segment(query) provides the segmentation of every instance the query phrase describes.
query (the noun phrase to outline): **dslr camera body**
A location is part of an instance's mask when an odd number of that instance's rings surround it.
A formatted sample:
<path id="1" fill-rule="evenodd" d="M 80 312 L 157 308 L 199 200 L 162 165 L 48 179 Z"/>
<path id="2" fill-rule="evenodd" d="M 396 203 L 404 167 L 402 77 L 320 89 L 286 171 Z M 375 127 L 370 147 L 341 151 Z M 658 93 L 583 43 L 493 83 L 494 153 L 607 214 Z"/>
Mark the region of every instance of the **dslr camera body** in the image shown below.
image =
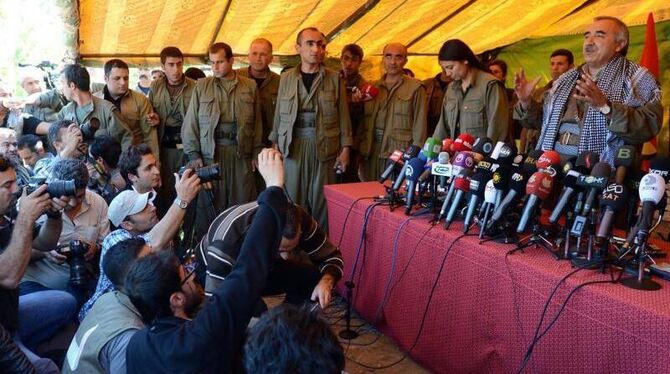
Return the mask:
<path id="1" fill-rule="evenodd" d="M 195 170 L 196 175 L 200 178 L 200 183 L 205 183 L 220 179 L 221 177 L 220 171 L 220 167 L 218 163 L 210 165 L 196 169 Z M 193 169 L 189 167 L 185 166 L 180 169 L 178 173 L 181 178 L 184 172 L 188 169 Z"/>
<path id="2" fill-rule="evenodd" d="M 85 255 L 91 247 L 86 243 L 80 240 L 71 240 L 67 246 L 59 246 L 56 251 L 61 254 L 67 257 L 67 261 L 70 267 L 70 281 L 73 286 L 78 287 L 82 287 L 86 285 L 90 278 L 89 272 L 85 258 Z"/>

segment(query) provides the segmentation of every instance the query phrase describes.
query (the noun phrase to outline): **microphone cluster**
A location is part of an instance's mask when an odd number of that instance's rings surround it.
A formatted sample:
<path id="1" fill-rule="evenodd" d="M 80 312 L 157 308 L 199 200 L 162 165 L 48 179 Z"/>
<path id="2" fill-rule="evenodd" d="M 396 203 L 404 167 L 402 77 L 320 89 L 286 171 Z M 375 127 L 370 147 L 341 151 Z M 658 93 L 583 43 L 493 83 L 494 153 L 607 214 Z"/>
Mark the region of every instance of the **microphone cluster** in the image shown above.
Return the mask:
<path id="1" fill-rule="evenodd" d="M 635 147 L 626 145 L 619 148 L 615 155 L 613 169 L 608 163 L 599 161 L 599 154 L 587 151 L 566 160 L 555 151 L 532 150 L 527 154 L 517 154 L 514 147 L 503 142 L 494 143 L 488 138 L 474 138 L 468 134 L 461 134 L 455 139 L 438 140 L 429 137 L 423 146 L 411 145 L 405 150 L 395 150 L 388 159 L 387 167 L 378 179 L 381 184 L 391 179 L 391 184 L 387 189 L 392 203 L 404 204 L 404 213 L 410 216 L 417 205 L 427 208 L 434 213 L 433 224 L 443 222 L 446 230 L 456 220 L 463 218 L 463 232 L 467 233 L 475 225 L 479 226 L 479 238 L 505 238 L 505 242 L 516 241 L 516 235 L 531 231 L 534 235 L 554 235 L 555 248 L 565 247 L 565 253 L 559 257 L 577 259 L 576 265 L 592 264 L 600 265 L 607 260 L 613 240 L 612 228 L 619 219 L 620 226 L 629 228 L 625 242 L 616 255 L 618 261 L 633 253 L 637 262 L 643 262 L 638 249 L 645 244 L 649 233 L 655 226 L 653 222 L 657 212 L 662 216 L 667 199 L 665 189 L 670 171 L 670 160 L 659 158 L 652 160 L 649 172 L 641 176 L 637 164 Z M 541 220 L 543 206 L 548 211 L 546 225 Z M 587 238 L 587 251 L 582 255 L 582 238 Z M 600 246 L 600 252 L 594 253 L 595 246 Z M 571 243 L 576 239 L 576 247 Z"/>

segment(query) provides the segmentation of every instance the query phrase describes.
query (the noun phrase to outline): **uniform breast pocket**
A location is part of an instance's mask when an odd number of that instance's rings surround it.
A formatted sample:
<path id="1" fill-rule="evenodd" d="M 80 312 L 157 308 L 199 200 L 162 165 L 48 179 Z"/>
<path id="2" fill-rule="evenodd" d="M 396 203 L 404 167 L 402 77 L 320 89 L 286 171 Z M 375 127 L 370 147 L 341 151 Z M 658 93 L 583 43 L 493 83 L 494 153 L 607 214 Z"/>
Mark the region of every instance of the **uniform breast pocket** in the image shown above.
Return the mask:
<path id="1" fill-rule="evenodd" d="M 280 120 L 282 124 L 289 125 L 291 121 L 291 116 L 294 103 L 294 97 L 280 97 L 277 102 L 277 106 L 276 110 L 278 110 L 280 115 Z"/>
<path id="2" fill-rule="evenodd" d="M 335 92 L 334 90 L 328 90 L 322 92 L 320 96 L 321 100 L 321 108 L 324 122 L 327 123 L 335 122 L 337 118 L 338 111 Z"/>
<path id="3" fill-rule="evenodd" d="M 207 128 L 210 124 L 214 108 L 214 101 L 212 97 L 208 99 L 201 99 L 199 103 L 198 117 L 198 121 L 201 127 Z"/>
<path id="4" fill-rule="evenodd" d="M 410 99 L 412 97 L 405 97 L 398 95 L 393 103 L 393 113 L 394 127 L 397 129 L 410 130 L 412 126 L 410 119 L 411 119 L 411 114 L 412 108 Z"/>
<path id="5" fill-rule="evenodd" d="M 469 101 L 466 101 L 463 103 L 461 115 L 461 128 L 463 132 L 466 129 L 475 129 L 480 130 L 485 128 L 485 124 L 484 105 L 482 101 L 478 100 L 473 100 Z"/>

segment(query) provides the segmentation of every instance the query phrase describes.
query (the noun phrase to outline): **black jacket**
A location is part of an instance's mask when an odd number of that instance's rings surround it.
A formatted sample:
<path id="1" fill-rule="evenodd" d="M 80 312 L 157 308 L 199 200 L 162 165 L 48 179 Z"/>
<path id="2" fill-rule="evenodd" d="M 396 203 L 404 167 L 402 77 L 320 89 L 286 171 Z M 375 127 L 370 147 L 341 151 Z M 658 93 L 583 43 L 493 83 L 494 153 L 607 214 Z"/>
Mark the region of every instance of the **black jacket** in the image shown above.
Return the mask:
<path id="1" fill-rule="evenodd" d="M 259 208 L 243 244 L 234 269 L 222 284 L 209 299 L 192 322 L 173 317 L 160 318 L 150 326 L 136 333 L 129 342 L 126 353 L 127 373 L 224 373 L 231 372 L 237 355 L 241 352 L 247 326 L 257 302 L 263 291 L 269 270 L 279 246 L 285 221 L 287 200 L 282 189 L 273 187 L 265 190 L 258 198 Z"/>

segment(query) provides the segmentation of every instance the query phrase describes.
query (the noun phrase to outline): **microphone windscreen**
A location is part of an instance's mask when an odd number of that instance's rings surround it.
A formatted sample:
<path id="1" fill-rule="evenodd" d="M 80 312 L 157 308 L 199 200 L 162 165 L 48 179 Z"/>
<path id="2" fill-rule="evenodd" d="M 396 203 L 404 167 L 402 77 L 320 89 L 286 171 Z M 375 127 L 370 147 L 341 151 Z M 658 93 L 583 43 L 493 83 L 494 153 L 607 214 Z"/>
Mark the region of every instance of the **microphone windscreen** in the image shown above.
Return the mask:
<path id="1" fill-rule="evenodd" d="M 432 159 L 436 157 L 441 150 L 441 142 L 433 137 L 430 137 L 426 139 L 422 152 L 427 158 L 428 159 Z"/>
<path id="2" fill-rule="evenodd" d="M 420 146 L 414 145 L 410 145 L 405 151 L 403 157 L 405 160 L 409 160 L 418 156 L 421 150 Z"/>
<path id="3" fill-rule="evenodd" d="M 500 164 L 504 164 L 508 165 L 512 164 L 517 154 L 514 148 L 509 145 L 505 143 L 499 142 L 491 156 L 494 159 Z"/>
<path id="4" fill-rule="evenodd" d="M 440 152 L 438 155 L 438 163 L 443 164 L 447 164 L 449 161 L 449 154 L 446 152 Z"/>
<path id="5" fill-rule="evenodd" d="M 599 155 L 591 151 L 586 151 L 579 154 L 576 160 L 575 166 L 580 168 L 582 173 L 587 173 L 593 168 L 595 164 L 599 162 Z"/>
<path id="6" fill-rule="evenodd" d="M 628 168 L 634 167 L 636 156 L 636 150 L 634 146 L 630 145 L 624 145 L 619 148 L 616 153 L 614 157 L 614 163 L 615 167 L 622 166 Z"/>
<path id="7" fill-rule="evenodd" d="M 527 155 L 523 163 L 522 167 L 523 171 L 527 173 L 527 174 L 531 174 L 538 170 L 536 165 L 537 161 L 541 156 L 544 152 L 540 150 L 531 150 Z"/>
<path id="8" fill-rule="evenodd" d="M 652 173 L 658 174 L 664 179 L 667 184 L 669 180 L 670 170 L 670 159 L 666 157 L 657 157 L 652 159 L 650 163 L 650 168 L 649 172 Z"/>
<path id="9" fill-rule="evenodd" d="M 471 151 L 473 147 L 474 138 L 470 134 L 464 133 L 459 135 L 452 145 L 452 152 Z"/>
<path id="10" fill-rule="evenodd" d="M 475 140 L 475 141 L 473 145 L 473 151 L 483 155 L 486 157 L 490 156 L 493 150 L 493 142 L 490 138 L 486 137 L 480 137 Z"/>
<path id="11" fill-rule="evenodd" d="M 550 194 L 552 190 L 553 184 L 553 178 L 549 175 L 543 172 L 535 172 L 528 180 L 526 187 L 526 195 L 535 195 L 541 200 L 545 200 Z"/>
<path id="12" fill-rule="evenodd" d="M 569 187 L 574 189 L 579 186 L 577 186 L 577 180 L 582 174 L 578 172 L 575 170 L 569 170 L 565 175 L 563 179 L 563 183 L 564 187 Z"/>
<path id="13" fill-rule="evenodd" d="M 511 173 L 511 168 L 506 165 L 502 165 L 493 173 L 492 180 L 495 188 L 502 190 L 507 190 Z"/>
<path id="14" fill-rule="evenodd" d="M 399 150 L 394 150 L 392 154 L 389 157 L 389 159 L 395 163 L 403 163 L 402 156 L 403 156 L 403 152 Z"/>
<path id="15" fill-rule="evenodd" d="M 470 191 L 480 197 L 483 197 L 486 183 L 490 180 L 490 177 L 485 174 L 487 173 L 481 172 L 475 172 L 470 179 Z"/>
<path id="16" fill-rule="evenodd" d="M 449 138 L 446 138 L 442 140 L 442 151 L 448 152 L 453 154 L 452 149 L 453 140 Z"/>
<path id="17" fill-rule="evenodd" d="M 470 182 L 469 178 L 465 177 L 459 177 L 455 179 L 454 183 L 454 187 L 455 189 L 460 190 L 464 192 L 468 192 L 470 187 Z"/>
<path id="18" fill-rule="evenodd" d="M 516 172 L 511 175 L 509 186 L 509 189 L 516 191 L 519 195 L 523 194 L 526 185 L 527 179 L 523 174 L 519 172 Z"/>
<path id="19" fill-rule="evenodd" d="M 410 160 L 407 164 L 406 174 L 406 178 L 411 181 L 417 181 L 424 170 L 425 162 L 418 157 Z"/>
<path id="20" fill-rule="evenodd" d="M 665 193 L 666 188 L 666 184 L 664 179 L 659 175 L 655 173 L 649 173 L 644 176 L 640 182 L 639 190 L 639 194 L 641 202 L 648 202 L 650 201 L 657 205 L 663 198 Z"/>
<path id="21" fill-rule="evenodd" d="M 461 151 L 456 154 L 452 163 L 454 166 L 467 169 L 471 169 L 472 168 L 474 164 L 474 160 L 470 152 L 466 151 Z"/>
<path id="22" fill-rule="evenodd" d="M 609 177 L 611 173 L 611 168 L 609 164 L 605 162 L 598 162 L 593 168 L 590 175 L 596 177 L 600 178 L 605 177 L 609 178 Z"/>
<path id="23" fill-rule="evenodd" d="M 542 155 L 537 159 L 536 166 L 539 169 L 545 169 L 551 166 L 552 167 L 557 168 L 560 164 L 560 156 L 558 152 L 551 150 L 542 153 Z"/>
<path id="24" fill-rule="evenodd" d="M 375 98 L 379 93 L 379 88 L 371 84 L 365 84 L 361 86 L 360 90 L 364 96 L 363 101 L 369 101 Z"/>
<path id="25" fill-rule="evenodd" d="M 512 162 L 512 166 L 519 167 L 521 167 L 525 161 L 526 157 L 526 154 L 520 153 L 514 157 Z"/>
<path id="26" fill-rule="evenodd" d="M 624 186 L 620 184 L 613 183 L 613 184 L 608 185 L 601 195 L 600 204 L 601 209 L 609 206 L 613 211 L 617 212 L 623 210 L 627 203 L 628 193 L 628 189 Z"/>
<path id="27" fill-rule="evenodd" d="M 486 184 L 484 191 L 484 198 L 485 202 L 492 204 L 496 203 L 495 202 L 497 192 L 493 182 L 493 180 L 489 180 Z"/>

